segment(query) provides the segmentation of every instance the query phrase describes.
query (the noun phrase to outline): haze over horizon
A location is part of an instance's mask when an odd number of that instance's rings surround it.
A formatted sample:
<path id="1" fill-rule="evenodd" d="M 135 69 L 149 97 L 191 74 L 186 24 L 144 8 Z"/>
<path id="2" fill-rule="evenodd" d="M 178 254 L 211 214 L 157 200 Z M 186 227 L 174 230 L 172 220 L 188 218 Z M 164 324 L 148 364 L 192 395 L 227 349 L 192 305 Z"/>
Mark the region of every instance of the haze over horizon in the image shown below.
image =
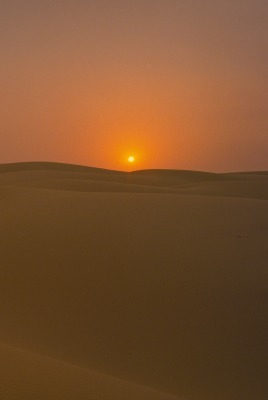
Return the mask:
<path id="1" fill-rule="evenodd" d="M 80 164 L 106 168 L 128 170 L 127 158 L 133 155 L 137 159 L 131 169 L 160 168 L 202 170 L 220 172 L 240 170 L 268 170 L 268 45 L 268 3 L 263 0 L 204 1 L 140 0 L 59 1 L 3 0 L 0 6 L 0 45 L 1 55 L 0 134 L 1 140 L 0 163 L 24 161 L 51 161 Z"/>

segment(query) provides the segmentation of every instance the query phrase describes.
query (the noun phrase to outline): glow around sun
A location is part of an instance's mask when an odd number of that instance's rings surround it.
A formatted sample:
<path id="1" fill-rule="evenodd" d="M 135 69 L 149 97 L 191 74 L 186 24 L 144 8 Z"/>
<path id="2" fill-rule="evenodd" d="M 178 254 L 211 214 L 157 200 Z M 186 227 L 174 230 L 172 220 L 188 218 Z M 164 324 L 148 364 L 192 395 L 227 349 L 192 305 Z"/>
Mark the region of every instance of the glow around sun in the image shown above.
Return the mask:
<path id="1" fill-rule="evenodd" d="M 135 161 L 135 157 L 133 156 L 129 156 L 128 159 L 129 164 L 130 163 L 134 163 Z"/>

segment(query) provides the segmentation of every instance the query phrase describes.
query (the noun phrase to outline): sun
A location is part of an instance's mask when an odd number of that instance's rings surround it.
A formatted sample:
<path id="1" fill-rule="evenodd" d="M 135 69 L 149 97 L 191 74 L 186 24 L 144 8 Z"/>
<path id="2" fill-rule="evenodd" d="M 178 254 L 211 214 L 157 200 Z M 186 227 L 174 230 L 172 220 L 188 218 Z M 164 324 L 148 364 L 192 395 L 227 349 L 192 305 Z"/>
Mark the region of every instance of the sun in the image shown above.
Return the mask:
<path id="1" fill-rule="evenodd" d="M 130 163 L 134 163 L 135 161 L 135 157 L 133 156 L 129 156 L 128 159 L 129 164 Z"/>

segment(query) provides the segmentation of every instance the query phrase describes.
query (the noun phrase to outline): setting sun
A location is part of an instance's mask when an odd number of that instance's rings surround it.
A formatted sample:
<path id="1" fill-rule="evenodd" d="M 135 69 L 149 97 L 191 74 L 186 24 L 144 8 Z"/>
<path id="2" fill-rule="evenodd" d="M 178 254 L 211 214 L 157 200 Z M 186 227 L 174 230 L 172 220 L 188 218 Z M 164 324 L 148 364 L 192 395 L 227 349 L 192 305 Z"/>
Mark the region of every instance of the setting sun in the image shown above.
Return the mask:
<path id="1" fill-rule="evenodd" d="M 135 157 L 133 156 L 129 156 L 128 159 L 129 164 L 130 163 L 134 163 L 135 161 Z"/>

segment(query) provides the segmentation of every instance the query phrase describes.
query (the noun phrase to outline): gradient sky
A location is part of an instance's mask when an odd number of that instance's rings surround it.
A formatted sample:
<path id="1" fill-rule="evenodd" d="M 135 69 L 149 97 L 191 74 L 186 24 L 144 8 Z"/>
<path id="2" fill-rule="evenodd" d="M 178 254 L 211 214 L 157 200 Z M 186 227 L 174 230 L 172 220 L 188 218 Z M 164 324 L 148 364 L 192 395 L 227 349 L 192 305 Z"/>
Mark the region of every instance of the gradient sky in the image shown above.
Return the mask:
<path id="1" fill-rule="evenodd" d="M 60 161 L 116 169 L 127 169 L 126 157 L 132 154 L 137 158 L 136 169 L 149 168 L 168 168 L 216 171 L 245 170 L 268 170 L 268 0 L 27 0 L 0 0 L 0 49 L 1 53 L 0 72 L 0 163 L 23 161 Z"/>

